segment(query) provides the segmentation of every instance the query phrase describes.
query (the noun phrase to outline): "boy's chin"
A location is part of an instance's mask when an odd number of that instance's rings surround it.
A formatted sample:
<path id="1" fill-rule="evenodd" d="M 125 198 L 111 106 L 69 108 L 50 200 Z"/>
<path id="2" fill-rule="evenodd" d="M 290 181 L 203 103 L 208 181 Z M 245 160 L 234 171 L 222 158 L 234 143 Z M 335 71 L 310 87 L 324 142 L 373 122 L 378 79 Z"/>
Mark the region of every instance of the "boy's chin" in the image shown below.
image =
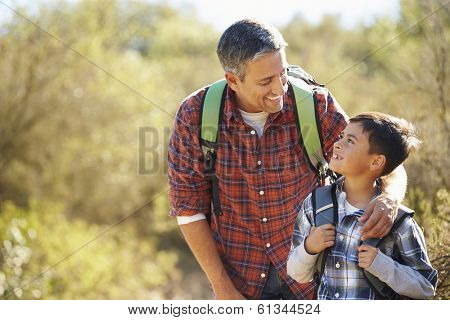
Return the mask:
<path id="1" fill-rule="evenodd" d="M 329 169 L 331 170 L 335 173 L 342 175 L 344 175 L 343 171 L 339 169 L 339 167 L 334 164 L 332 159 L 329 165 Z"/>

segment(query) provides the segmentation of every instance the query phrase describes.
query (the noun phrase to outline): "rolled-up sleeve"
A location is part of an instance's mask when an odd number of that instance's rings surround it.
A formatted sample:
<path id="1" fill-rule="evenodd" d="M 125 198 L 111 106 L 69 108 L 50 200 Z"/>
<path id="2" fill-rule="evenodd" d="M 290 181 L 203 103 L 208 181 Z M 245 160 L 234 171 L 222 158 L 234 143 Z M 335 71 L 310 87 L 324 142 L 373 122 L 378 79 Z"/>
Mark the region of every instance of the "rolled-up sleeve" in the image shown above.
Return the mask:
<path id="1" fill-rule="evenodd" d="M 203 164 L 202 159 L 203 155 L 199 141 L 199 123 L 200 115 L 201 93 L 196 93 L 184 100 L 180 108 L 177 113 L 169 143 L 168 150 L 168 171 L 170 216 L 179 217 L 193 216 L 200 213 L 206 215 L 210 213 L 211 207 L 211 182 L 203 175 Z"/>

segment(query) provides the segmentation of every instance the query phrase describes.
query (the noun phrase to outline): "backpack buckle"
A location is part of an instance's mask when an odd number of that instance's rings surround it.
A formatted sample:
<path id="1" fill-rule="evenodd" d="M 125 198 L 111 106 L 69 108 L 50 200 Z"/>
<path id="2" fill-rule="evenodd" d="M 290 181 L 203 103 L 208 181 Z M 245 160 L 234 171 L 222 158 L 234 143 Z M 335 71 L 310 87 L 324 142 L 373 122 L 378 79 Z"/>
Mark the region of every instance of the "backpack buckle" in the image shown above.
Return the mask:
<path id="1" fill-rule="evenodd" d="M 206 176 L 210 176 L 215 174 L 215 163 L 217 154 L 216 153 L 215 149 L 209 149 L 206 153 L 204 161 L 204 171 L 203 171 Z"/>
<path id="2" fill-rule="evenodd" d="M 317 167 L 319 183 L 322 186 L 324 186 L 326 182 L 325 180 L 328 175 L 328 165 L 326 162 L 324 163 L 320 161 L 319 161 L 317 165 Z"/>

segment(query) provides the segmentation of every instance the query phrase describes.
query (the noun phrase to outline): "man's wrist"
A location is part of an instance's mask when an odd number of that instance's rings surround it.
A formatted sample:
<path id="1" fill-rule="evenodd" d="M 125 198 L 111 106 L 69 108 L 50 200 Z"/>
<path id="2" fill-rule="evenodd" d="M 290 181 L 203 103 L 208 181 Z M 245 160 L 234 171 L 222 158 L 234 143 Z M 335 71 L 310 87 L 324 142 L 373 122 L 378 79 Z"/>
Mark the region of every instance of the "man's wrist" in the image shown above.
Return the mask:
<path id="1" fill-rule="evenodd" d="M 386 199 L 390 205 L 394 206 L 398 206 L 401 202 L 401 200 L 393 194 L 389 193 L 385 191 L 386 192 L 382 192 L 380 196 L 382 199 Z"/>
<path id="2" fill-rule="evenodd" d="M 226 271 L 223 269 L 215 278 L 210 280 L 211 282 L 212 289 L 217 293 L 218 292 L 226 292 L 232 289 L 236 289 L 232 281 Z"/>

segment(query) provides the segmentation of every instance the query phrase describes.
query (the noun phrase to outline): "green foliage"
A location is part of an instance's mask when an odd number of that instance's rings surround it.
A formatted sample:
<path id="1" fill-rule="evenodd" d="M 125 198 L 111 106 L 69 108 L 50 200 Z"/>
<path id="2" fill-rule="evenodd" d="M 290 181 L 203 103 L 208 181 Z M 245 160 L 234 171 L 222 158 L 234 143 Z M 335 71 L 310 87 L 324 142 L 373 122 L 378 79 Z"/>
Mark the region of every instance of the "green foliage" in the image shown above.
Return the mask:
<path id="1" fill-rule="evenodd" d="M 29 209 L 23 210 L 7 201 L 0 212 L 0 234 L 4 235 L 0 253 L 0 298 L 13 299 L 19 298 L 26 299 L 130 299 L 162 297 L 155 295 L 156 289 L 166 285 L 169 281 L 178 259 L 175 251 L 171 250 L 158 251 L 154 243 L 150 241 L 140 241 L 133 229 L 125 223 L 117 227 L 120 231 L 114 229 L 98 238 L 107 227 L 88 223 L 80 219 L 67 219 L 62 212 L 62 206 L 48 203 L 31 203 Z"/>
<path id="2" fill-rule="evenodd" d="M 419 188 L 410 188 L 404 203 L 415 210 L 415 219 L 422 228 L 427 242 L 427 247 L 430 260 L 435 268 L 439 271 L 436 299 L 450 299 L 449 272 L 449 267 L 450 255 L 448 251 L 450 243 L 449 225 L 450 221 L 450 197 L 447 189 L 439 189 L 432 199 L 427 198 L 425 193 Z"/>

